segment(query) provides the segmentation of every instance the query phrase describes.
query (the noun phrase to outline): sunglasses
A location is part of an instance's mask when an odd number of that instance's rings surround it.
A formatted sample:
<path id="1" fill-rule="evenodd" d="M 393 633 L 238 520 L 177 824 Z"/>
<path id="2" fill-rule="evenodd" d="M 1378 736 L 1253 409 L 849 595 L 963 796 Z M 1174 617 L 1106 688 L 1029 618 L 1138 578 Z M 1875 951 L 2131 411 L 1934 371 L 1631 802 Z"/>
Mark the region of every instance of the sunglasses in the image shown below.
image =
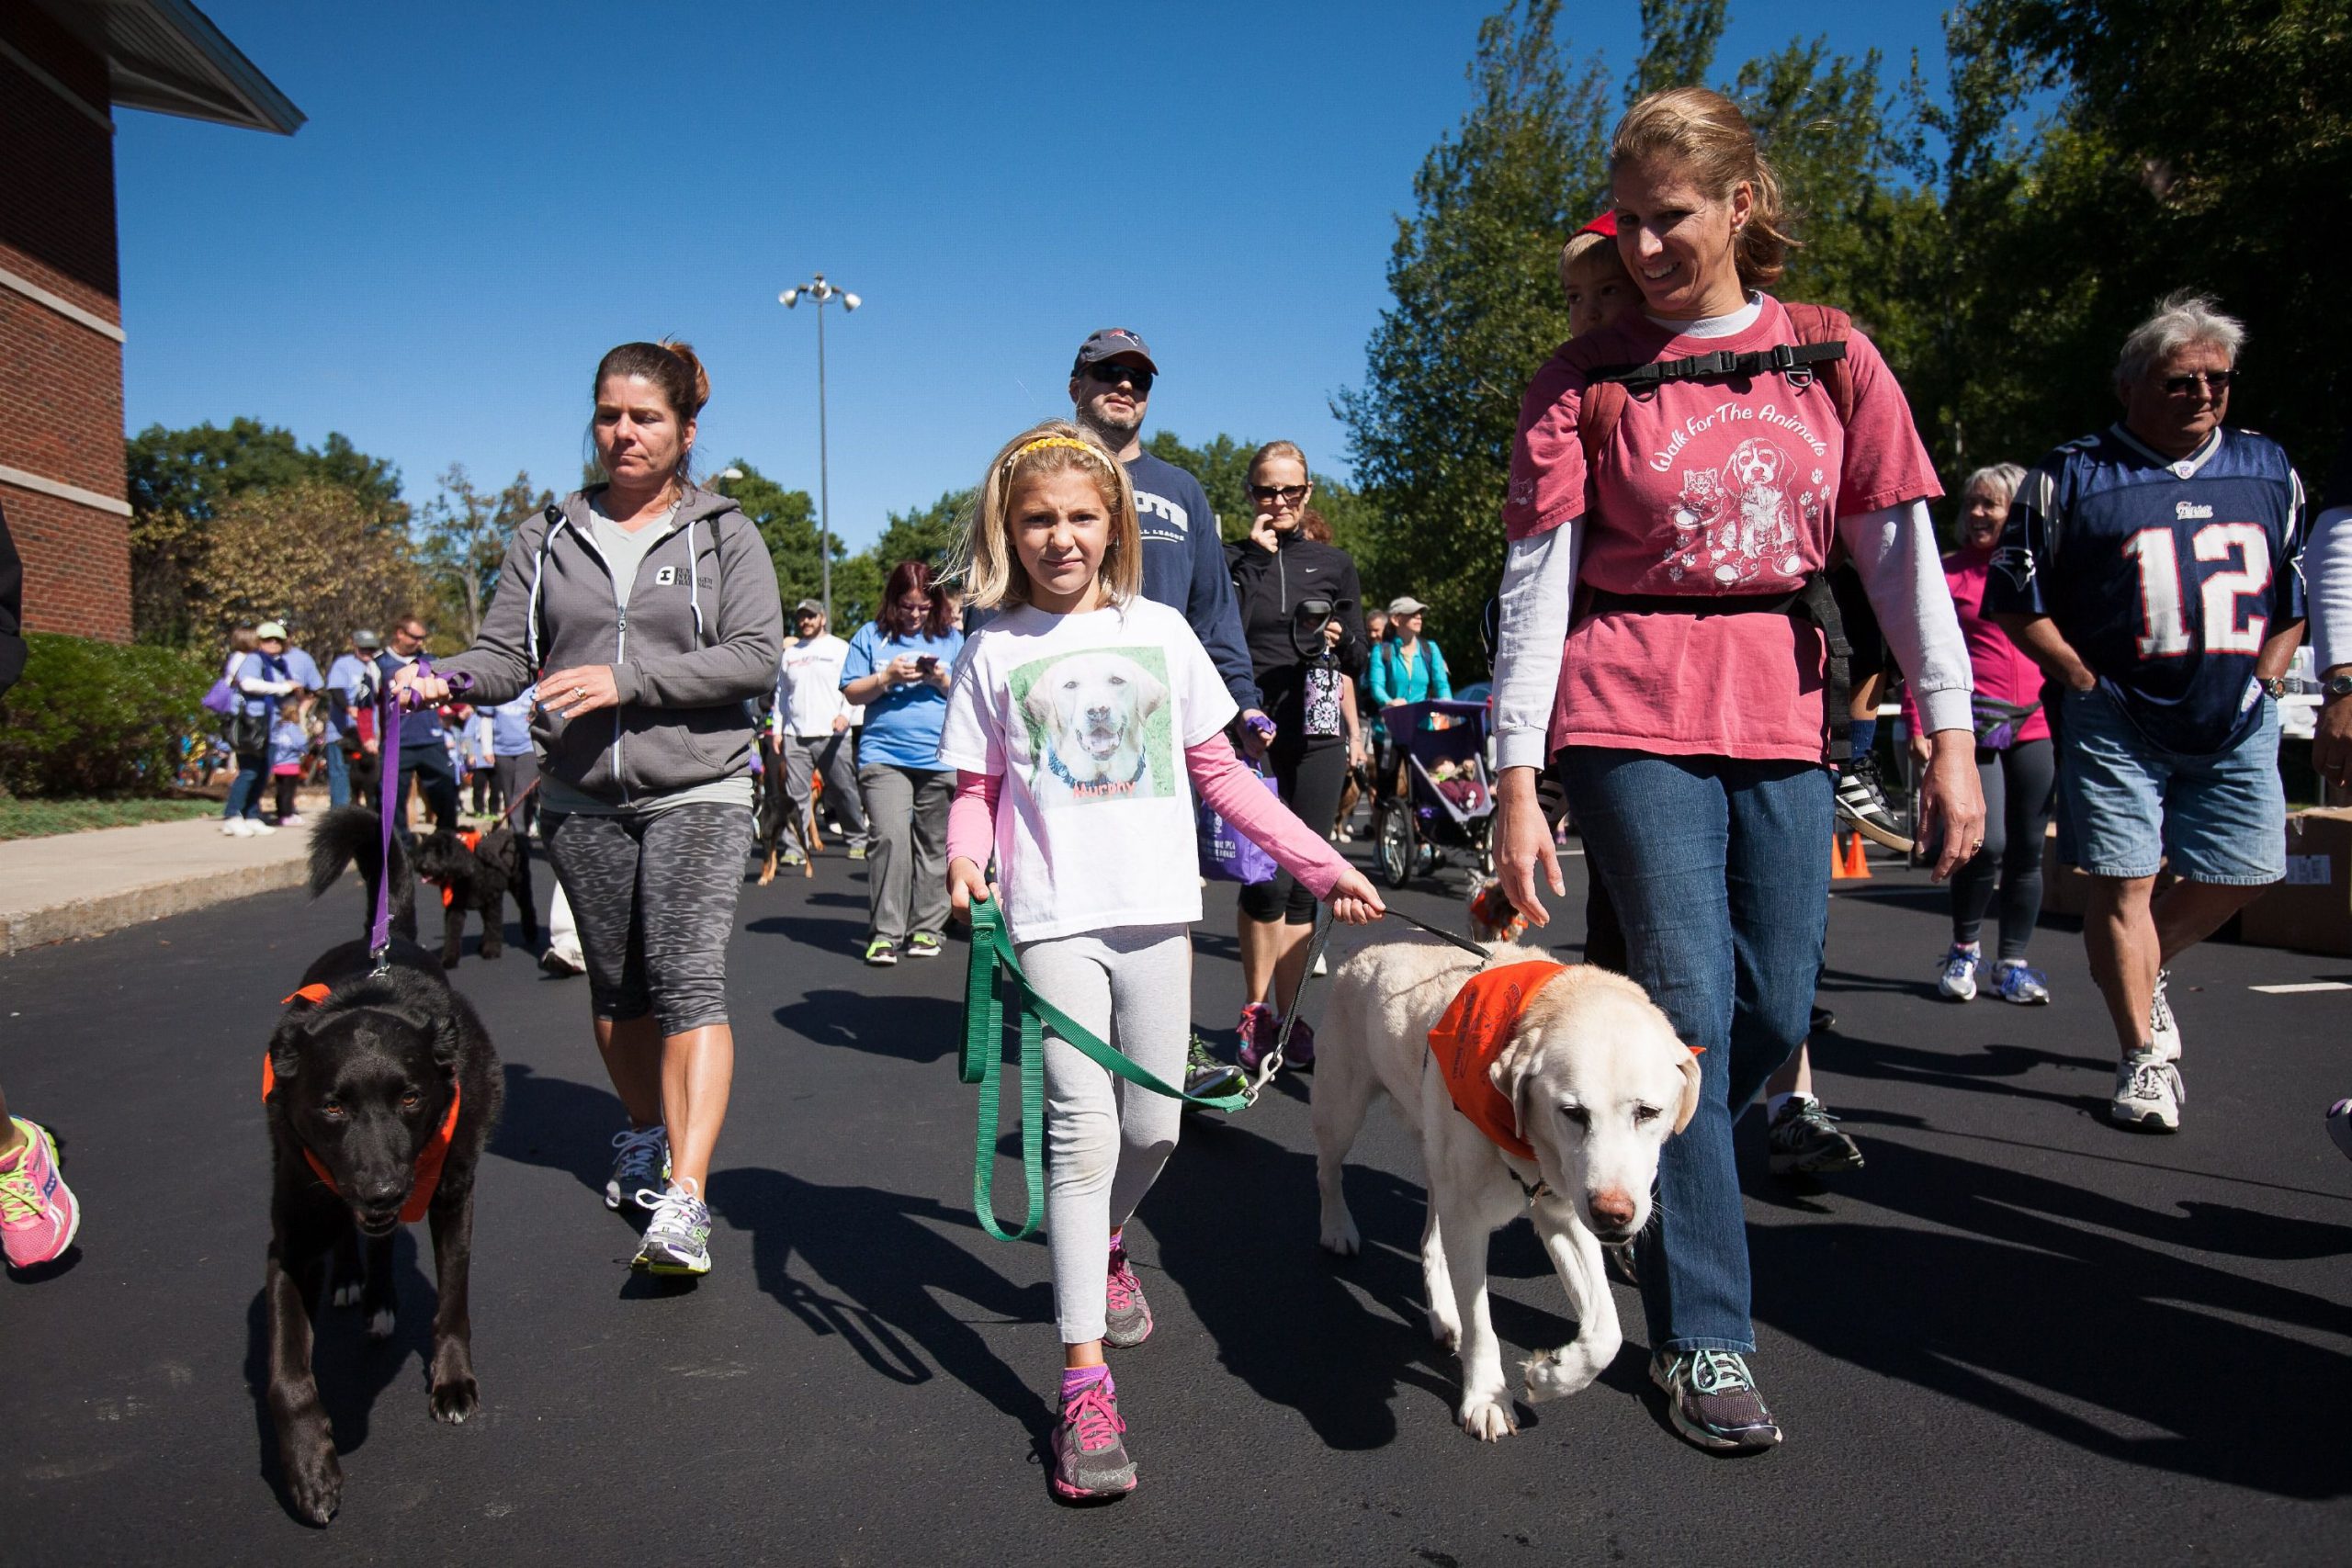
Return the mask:
<path id="1" fill-rule="evenodd" d="M 1113 362 L 1099 362 L 1086 367 L 1089 379 L 1106 386 L 1115 386 L 1122 382 L 1129 383 L 1138 394 L 1148 394 L 1155 379 L 1155 373 L 1142 367 Z"/>
<path id="2" fill-rule="evenodd" d="M 2202 371 L 2167 377 L 2163 383 L 2163 388 L 2167 396 L 2187 397 L 2197 391 L 2201 386 L 2210 389 L 2211 394 L 2217 397 L 2229 391 L 2236 378 L 2234 370 L 2224 369 L 2213 371 Z"/>
<path id="3" fill-rule="evenodd" d="M 1295 506 L 1306 497 L 1310 487 L 1306 485 L 1274 486 L 1251 483 L 1248 488 L 1252 499 L 1262 503 L 1279 499 L 1284 502 Z"/>

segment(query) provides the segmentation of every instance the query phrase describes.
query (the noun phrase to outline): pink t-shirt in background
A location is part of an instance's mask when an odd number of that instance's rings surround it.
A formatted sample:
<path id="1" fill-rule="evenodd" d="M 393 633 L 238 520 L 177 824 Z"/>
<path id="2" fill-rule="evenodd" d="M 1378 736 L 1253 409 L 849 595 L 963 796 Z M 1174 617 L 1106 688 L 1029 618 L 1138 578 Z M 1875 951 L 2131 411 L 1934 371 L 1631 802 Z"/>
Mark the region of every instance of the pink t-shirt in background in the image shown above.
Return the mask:
<path id="1" fill-rule="evenodd" d="M 1737 380 L 1671 383 L 1628 400 L 1590 486 L 1577 423 L 1587 374 L 1559 353 L 1538 372 L 1524 397 L 1503 519 L 1514 541 L 1583 516 L 1579 583 L 1625 594 L 1783 596 L 1826 562 L 1837 519 L 1941 494 L 1900 389 L 1870 340 L 1855 333 L 1846 354 L 1855 398 L 1851 428 L 1842 429 L 1826 388 L 1797 389 L 1779 374 Z M 1823 642 L 1817 631 L 1784 615 L 1675 615 L 1601 611 L 1571 626 L 1549 745 L 1593 745 L 1669 754 L 1815 761 L 1823 755 Z M 1765 295 L 1756 322 L 1728 337 L 1684 337 L 1636 315 L 1611 326 L 1597 363 L 1638 364 L 1722 352 L 1747 353 L 1797 340 L 1784 310 Z"/>
<path id="2" fill-rule="evenodd" d="M 2044 678 L 2042 671 L 2002 627 L 1981 613 L 1992 549 L 1972 550 L 1964 547 L 1943 558 L 1945 575 L 1970 657 L 1976 695 L 2019 706 L 2039 703 Z M 2046 712 L 2038 710 L 2018 728 L 2015 745 L 2051 738 Z M 1917 709 L 1906 687 L 1904 699 L 1905 716 L 1916 729 L 1919 722 Z"/>

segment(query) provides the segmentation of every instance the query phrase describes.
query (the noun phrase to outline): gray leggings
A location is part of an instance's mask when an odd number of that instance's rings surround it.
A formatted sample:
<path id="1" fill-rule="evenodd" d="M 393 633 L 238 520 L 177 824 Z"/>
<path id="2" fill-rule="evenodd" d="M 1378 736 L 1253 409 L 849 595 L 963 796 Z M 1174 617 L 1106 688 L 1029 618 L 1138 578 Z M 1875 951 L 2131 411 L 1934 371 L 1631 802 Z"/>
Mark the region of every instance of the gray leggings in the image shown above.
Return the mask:
<path id="1" fill-rule="evenodd" d="M 1104 1332 L 1109 1234 L 1125 1223 L 1153 1184 L 1177 1143 L 1181 1121 L 1180 1102 L 1120 1081 L 1049 1031 L 1045 1046 L 1048 1241 L 1060 1338 L 1066 1346 L 1100 1339 Z M 1190 1034 L 1192 953 L 1189 926 L 1178 924 L 1122 927 L 1025 944 L 1018 950 L 1022 966 L 1037 991 L 1079 1024 L 1165 1082 L 1181 1083 Z"/>
<path id="2" fill-rule="evenodd" d="M 744 806 L 702 802 L 640 816 L 543 814 L 544 840 L 575 919 L 591 986 L 595 1018 L 623 1022 L 652 1013 L 664 1038 L 703 1026 L 728 1022 L 724 963 L 752 831 L 752 813 Z"/>

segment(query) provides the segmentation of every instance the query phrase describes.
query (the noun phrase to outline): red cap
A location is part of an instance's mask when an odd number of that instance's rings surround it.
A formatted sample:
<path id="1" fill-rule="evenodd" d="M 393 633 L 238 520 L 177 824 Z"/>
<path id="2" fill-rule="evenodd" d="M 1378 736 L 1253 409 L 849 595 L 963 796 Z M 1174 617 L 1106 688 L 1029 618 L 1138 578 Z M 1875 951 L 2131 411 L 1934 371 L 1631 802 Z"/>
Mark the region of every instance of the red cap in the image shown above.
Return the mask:
<path id="1" fill-rule="evenodd" d="M 1576 231 L 1577 235 L 1594 234 L 1612 239 L 1617 236 L 1617 226 L 1613 208 L 1602 212 Z"/>

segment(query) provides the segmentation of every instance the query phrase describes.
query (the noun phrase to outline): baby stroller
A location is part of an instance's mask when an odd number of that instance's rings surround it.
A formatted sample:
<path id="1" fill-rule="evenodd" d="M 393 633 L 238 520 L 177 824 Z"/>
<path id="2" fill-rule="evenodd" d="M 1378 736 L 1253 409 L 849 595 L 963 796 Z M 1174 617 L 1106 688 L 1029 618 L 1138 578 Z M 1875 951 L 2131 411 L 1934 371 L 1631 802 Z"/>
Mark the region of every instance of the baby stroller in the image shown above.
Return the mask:
<path id="1" fill-rule="evenodd" d="M 1375 822 L 1375 862 L 1383 880 L 1391 888 L 1403 888 L 1414 874 L 1432 874 L 1443 864 L 1473 865 L 1480 876 L 1492 874 L 1493 780 L 1487 755 L 1487 708 L 1483 702 L 1431 701 L 1385 707 L 1381 714 L 1403 762 L 1404 789 L 1380 805 Z"/>

